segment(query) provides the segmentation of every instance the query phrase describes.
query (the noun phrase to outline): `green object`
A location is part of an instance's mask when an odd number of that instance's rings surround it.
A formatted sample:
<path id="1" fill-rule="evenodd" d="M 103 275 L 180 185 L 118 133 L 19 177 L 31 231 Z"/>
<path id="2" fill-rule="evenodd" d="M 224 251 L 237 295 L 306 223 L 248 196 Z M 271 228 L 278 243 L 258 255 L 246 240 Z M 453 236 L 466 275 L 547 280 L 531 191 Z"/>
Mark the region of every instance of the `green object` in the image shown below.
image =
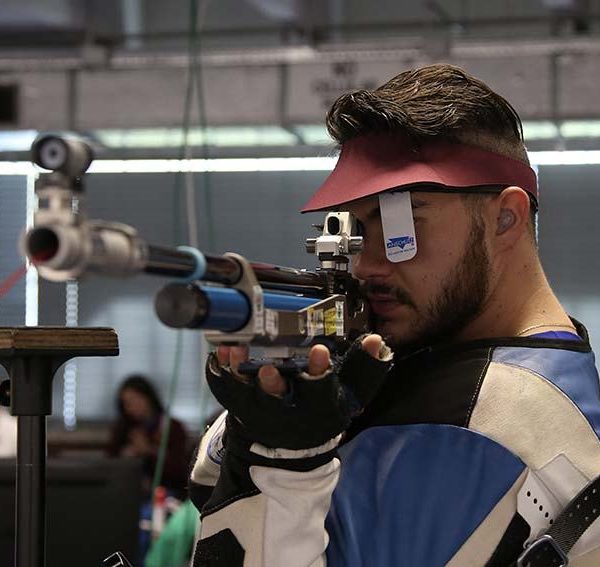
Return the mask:
<path id="1" fill-rule="evenodd" d="M 191 558 L 200 514 L 190 500 L 186 500 L 169 519 L 158 539 L 153 542 L 144 562 L 145 567 L 187 567 Z"/>

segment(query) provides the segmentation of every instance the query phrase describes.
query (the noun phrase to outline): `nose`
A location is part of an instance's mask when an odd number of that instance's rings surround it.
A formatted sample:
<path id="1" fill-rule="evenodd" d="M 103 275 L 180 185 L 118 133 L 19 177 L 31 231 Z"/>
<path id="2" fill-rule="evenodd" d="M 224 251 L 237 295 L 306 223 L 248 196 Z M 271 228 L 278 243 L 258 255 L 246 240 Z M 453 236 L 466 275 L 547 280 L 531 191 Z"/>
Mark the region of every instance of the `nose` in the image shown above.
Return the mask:
<path id="1" fill-rule="evenodd" d="M 362 251 L 353 258 L 352 267 L 352 272 L 355 278 L 362 280 L 369 280 L 386 278 L 391 274 L 393 265 L 387 258 L 385 254 L 384 245 L 382 240 L 378 239 L 374 242 L 369 239 L 365 239 Z"/>

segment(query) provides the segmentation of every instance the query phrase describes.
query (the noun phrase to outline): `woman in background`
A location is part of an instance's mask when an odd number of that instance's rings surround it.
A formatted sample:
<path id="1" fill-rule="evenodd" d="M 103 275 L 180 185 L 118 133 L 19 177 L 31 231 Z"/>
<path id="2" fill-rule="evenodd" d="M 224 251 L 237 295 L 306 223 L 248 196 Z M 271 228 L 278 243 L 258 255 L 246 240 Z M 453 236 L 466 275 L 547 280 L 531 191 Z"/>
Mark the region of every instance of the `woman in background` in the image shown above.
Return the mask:
<path id="1" fill-rule="evenodd" d="M 117 398 L 118 419 L 113 428 L 108 451 L 111 456 L 126 456 L 142 458 L 145 489 L 149 492 L 152 484 L 159 451 L 161 436 L 167 422 L 163 406 L 154 388 L 148 379 L 142 375 L 131 375 L 121 384 Z M 184 494 L 187 486 L 187 477 L 189 462 L 187 451 L 185 427 L 177 420 L 171 417 L 166 452 L 161 480 L 159 484 L 165 487 L 174 495 L 180 497 Z"/>

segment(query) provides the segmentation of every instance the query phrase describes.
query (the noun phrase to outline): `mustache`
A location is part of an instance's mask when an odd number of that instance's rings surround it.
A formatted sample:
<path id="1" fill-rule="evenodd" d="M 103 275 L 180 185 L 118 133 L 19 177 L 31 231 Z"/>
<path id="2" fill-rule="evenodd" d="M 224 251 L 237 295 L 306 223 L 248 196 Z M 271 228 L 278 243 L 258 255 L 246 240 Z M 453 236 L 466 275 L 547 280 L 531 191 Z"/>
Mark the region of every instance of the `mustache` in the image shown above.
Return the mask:
<path id="1" fill-rule="evenodd" d="M 391 296 L 397 302 L 408 306 L 415 307 L 415 305 L 410 296 L 406 291 L 401 288 L 393 286 L 389 286 L 382 284 L 366 282 L 361 282 L 359 287 L 361 295 L 367 300 L 369 294 L 379 294 Z"/>

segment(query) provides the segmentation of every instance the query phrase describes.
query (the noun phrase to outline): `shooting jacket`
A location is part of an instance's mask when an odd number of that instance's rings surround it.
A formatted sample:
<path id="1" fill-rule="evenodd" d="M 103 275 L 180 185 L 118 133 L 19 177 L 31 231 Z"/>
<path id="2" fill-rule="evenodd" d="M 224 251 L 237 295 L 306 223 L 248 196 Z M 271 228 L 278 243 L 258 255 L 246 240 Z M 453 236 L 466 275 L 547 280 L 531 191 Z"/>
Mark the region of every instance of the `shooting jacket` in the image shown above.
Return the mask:
<path id="1" fill-rule="evenodd" d="M 221 473 L 221 497 L 203 509 L 202 533 L 193 565 L 204 567 L 451 567 L 504 566 L 515 561 L 525 542 L 546 530 L 552 520 L 583 487 L 600 474 L 600 383 L 585 328 L 577 323 L 580 340 L 529 337 L 481 340 L 424 350 L 397 361 L 379 395 L 352 424 L 337 455 L 328 462 L 307 470 L 298 465 L 307 454 L 285 455 L 294 467 L 250 466 L 248 470 L 219 470 L 223 418 L 204 437 L 192 475 L 192 495 L 200 506 Z M 596 520 L 569 554 L 571 567 L 600 566 L 600 522 Z"/>

